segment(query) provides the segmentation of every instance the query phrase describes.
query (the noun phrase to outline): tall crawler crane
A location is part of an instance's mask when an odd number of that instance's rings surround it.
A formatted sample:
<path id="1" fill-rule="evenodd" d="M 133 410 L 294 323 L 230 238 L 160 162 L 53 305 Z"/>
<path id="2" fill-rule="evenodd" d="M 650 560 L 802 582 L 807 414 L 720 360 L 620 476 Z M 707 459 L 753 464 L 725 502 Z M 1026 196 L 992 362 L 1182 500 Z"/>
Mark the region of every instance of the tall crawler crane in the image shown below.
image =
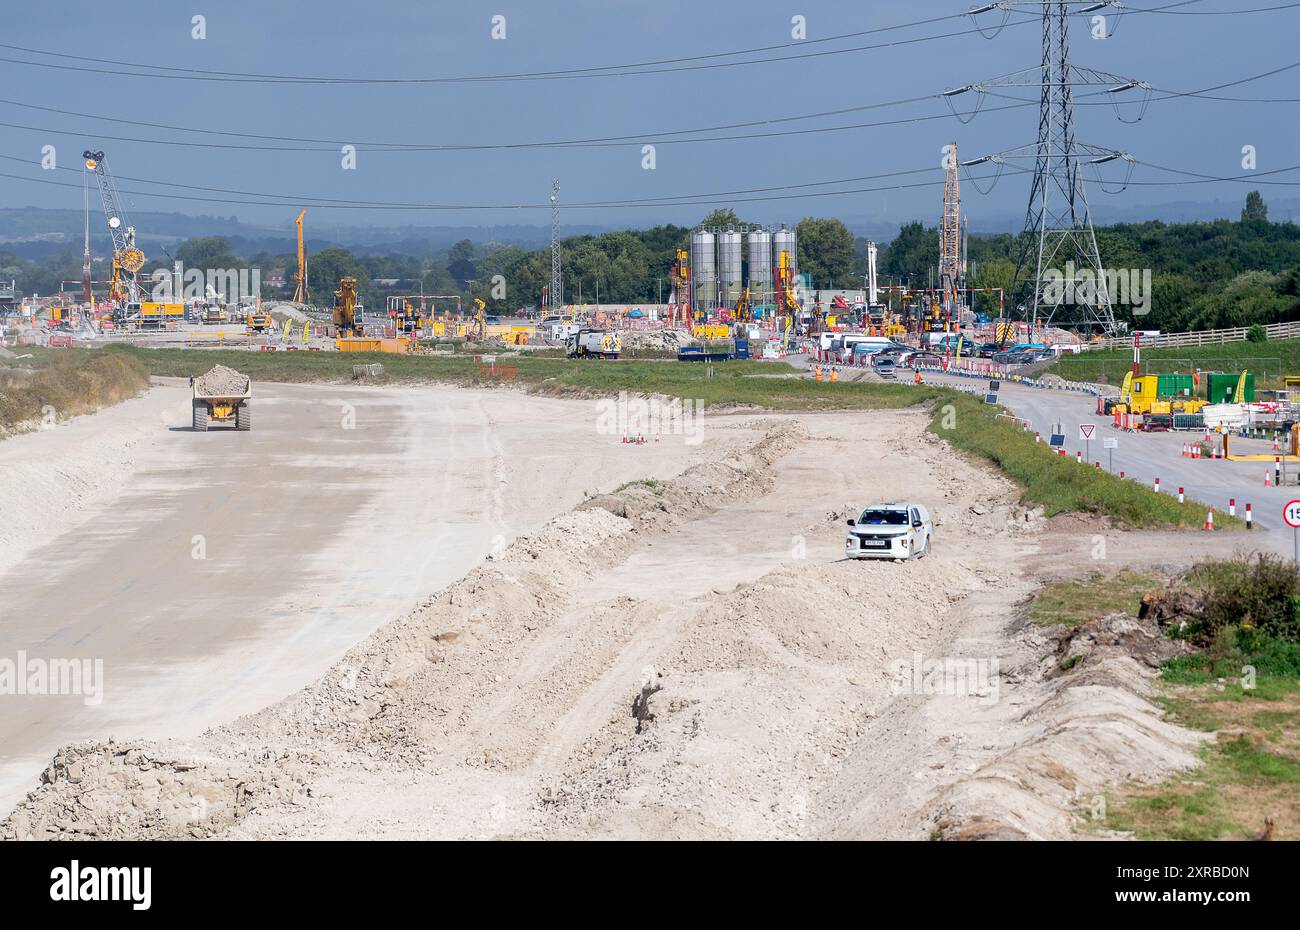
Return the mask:
<path id="1" fill-rule="evenodd" d="M 145 254 L 136 244 L 136 230 L 127 220 L 121 205 L 115 182 L 107 167 L 104 152 L 87 150 L 83 152 L 86 166 L 96 177 L 113 246 L 112 270 L 110 281 L 110 299 L 118 305 L 117 315 L 128 316 L 132 307 L 139 309 L 140 289 L 138 275 L 146 260 Z"/>

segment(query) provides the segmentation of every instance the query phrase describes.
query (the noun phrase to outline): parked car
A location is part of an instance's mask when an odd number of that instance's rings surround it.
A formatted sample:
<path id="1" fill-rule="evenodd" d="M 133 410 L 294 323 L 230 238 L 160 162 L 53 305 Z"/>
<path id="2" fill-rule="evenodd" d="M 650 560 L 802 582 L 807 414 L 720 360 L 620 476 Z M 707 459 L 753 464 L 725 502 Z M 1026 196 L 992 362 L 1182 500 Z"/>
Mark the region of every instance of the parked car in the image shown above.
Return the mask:
<path id="1" fill-rule="evenodd" d="M 930 552 L 933 529 L 931 517 L 924 506 L 914 502 L 884 503 L 867 507 L 856 519 L 849 519 L 845 545 L 846 558 L 854 559 L 873 558 L 909 559 L 923 557 Z"/>
<path id="2" fill-rule="evenodd" d="M 1000 344 L 995 342 L 991 342 L 979 346 L 978 351 L 979 358 L 992 358 L 1000 352 L 1004 351 L 1004 347 Z"/>
<path id="3" fill-rule="evenodd" d="M 1012 365 L 1022 365 L 1027 363 L 1032 359 L 1027 353 L 1020 351 L 1006 351 L 995 354 L 992 358 L 992 361 L 997 364 Z"/>
<path id="4" fill-rule="evenodd" d="M 942 358 L 937 354 L 930 352 L 918 351 L 908 355 L 904 364 L 908 367 L 913 368 L 928 366 L 937 366 L 942 364 Z"/>

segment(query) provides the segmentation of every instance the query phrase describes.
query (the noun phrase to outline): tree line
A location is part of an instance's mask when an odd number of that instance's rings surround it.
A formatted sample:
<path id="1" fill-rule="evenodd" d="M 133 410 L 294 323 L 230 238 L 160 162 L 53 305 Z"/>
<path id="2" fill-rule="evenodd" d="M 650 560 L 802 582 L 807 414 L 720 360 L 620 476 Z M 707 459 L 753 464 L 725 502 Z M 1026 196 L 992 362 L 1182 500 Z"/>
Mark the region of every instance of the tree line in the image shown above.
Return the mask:
<path id="1" fill-rule="evenodd" d="M 1172 224 L 1156 221 L 1099 227 L 1096 234 L 1104 268 L 1152 270 L 1151 313 L 1136 319 L 1128 307 L 1116 306 L 1117 316 L 1130 324 L 1169 331 L 1237 326 L 1300 319 L 1300 225 L 1270 222 L 1263 198 L 1252 192 L 1238 220 Z M 308 256 L 309 284 L 314 304 L 329 305 L 340 276 L 356 276 L 362 301 L 374 307 L 396 292 L 481 297 L 498 314 L 537 307 L 551 274 L 550 248 L 530 249 L 461 240 L 446 250 L 419 257 L 404 254 L 362 255 L 334 246 Z M 571 237 L 562 241 L 565 301 L 630 304 L 666 302 L 671 289 L 670 275 L 677 249 L 689 246 L 690 226 L 666 226 Z M 855 236 L 839 219 L 808 217 L 797 223 L 799 270 L 818 288 L 862 288 L 866 273 L 866 240 Z M 189 269 L 260 269 L 265 297 L 288 298 L 293 293 L 296 258 L 291 254 L 236 255 L 224 236 L 185 239 L 174 253 Z M 939 244 L 939 228 L 912 221 L 879 250 L 880 283 L 934 286 Z M 972 287 L 1010 289 L 1018 260 L 1030 244 L 1021 235 L 971 235 L 968 282 Z M 20 293 L 48 295 L 59 291 L 61 280 L 80 282 L 82 257 L 70 252 L 33 262 L 0 251 L 0 279 L 15 279 Z M 699 225 L 718 227 L 749 225 L 731 209 L 719 209 L 703 217 Z M 270 288 L 266 279 L 272 268 L 286 271 L 284 288 Z M 978 310 L 996 314 L 996 299 L 987 295 L 976 300 Z M 171 260 L 152 261 L 145 267 L 171 269 Z M 107 277 L 102 264 L 96 266 L 96 278 Z M 79 285 L 68 285 L 69 292 L 80 294 Z"/>

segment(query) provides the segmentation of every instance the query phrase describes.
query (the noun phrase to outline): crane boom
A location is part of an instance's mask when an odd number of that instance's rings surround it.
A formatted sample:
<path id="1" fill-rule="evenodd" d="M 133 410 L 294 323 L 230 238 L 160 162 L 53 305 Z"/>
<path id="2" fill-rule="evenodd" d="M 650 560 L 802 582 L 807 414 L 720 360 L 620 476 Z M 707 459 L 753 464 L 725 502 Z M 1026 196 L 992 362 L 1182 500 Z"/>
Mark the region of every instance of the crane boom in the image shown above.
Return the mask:
<path id="1" fill-rule="evenodd" d="M 298 268 L 296 276 L 296 287 L 293 301 L 300 304 L 309 304 L 309 293 L 306 264 L 306 255 L 304 243 L 303 220 L 307 210 L 303 209 L 296 219 L 297 235 L 297 258 Z"/>
<path id="2" fill-rule="evenodd" d="M 96 177 L 113 246 L 113 268 L 110 298 L 130 304 L 139 302 L 140 296 L 138 273 L 144 266 L 146 259 L 145 254 L 136 245 L 136 230 L 128 222 L 122 209 L 115 182 L 108 170 L 104 152 L 87 150 L 83 152 L 86 166 Z"/>

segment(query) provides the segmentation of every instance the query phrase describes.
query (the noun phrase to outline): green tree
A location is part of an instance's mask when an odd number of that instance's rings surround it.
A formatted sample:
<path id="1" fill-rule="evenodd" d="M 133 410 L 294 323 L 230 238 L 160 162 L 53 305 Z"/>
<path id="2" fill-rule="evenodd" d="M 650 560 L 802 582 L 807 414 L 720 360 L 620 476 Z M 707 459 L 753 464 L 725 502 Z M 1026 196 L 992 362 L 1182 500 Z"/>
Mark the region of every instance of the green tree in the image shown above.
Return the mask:
<path id="1" fill-rule="evenodd" d="M 235 269 L 244 267 L 244 263 L 233 254 L 229 241 L 224 237 L 213 236 L 191 238 L 180 244 L 174 253 L 176 258 L 184 263 L 185 267 L 203 270 L 216 269 Z"/>
<path id="2" fill-rule="evenodd" d="M 477 278 L 477 270 L 473 258 L 474 250 L 472 241 L 466 239 L 457 242 L 449 249 L 447 268 L 452 277 L 463 287 L 468 287 L 468 281 Z"/>
<path id="3" fill-rule="evenodd" d="M 1259 191 L 1248 192 L 1245 205 L 1241 215 L 1241 222 L 1246 223 L 1265 223 L 1268 219 L 1268 208 Z"/>
<path id="4" fill-rule="evenodd" d="M 799 271 L 811 275 L 814 286 L 822 288 L 847 287 L 856 283 L 852 276 L 854 237 L 845 224 L 839 219 L 810 217 L 801 220 L 797 227 L 798 263 Z"/>

